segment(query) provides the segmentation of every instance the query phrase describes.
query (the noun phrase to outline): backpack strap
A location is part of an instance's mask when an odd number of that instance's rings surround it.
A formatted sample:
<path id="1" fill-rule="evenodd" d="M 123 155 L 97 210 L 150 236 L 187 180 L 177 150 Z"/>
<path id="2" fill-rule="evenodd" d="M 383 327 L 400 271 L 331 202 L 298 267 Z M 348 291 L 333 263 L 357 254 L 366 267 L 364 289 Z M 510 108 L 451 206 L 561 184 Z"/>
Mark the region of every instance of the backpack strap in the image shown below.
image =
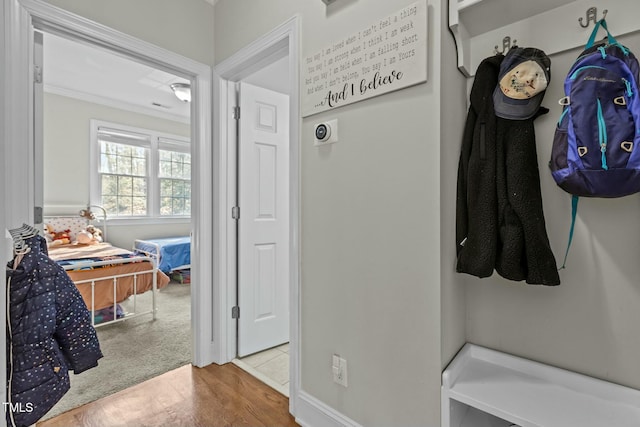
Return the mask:
<path id="1" fill-rule="evenodd" d="M 619 44 L 615 38 L 611 35 L 607 27 L 605 19 L 604 18 L 599 21 L 596 24 L 586 45 L 585 48 L 586 49 L 593 47 L 600 25 L 607 32 L 608 44 L 614 44 L 618 45 Z"/>
<path id="2" fill-rule="evenodd" d="M 580 197 L 576 195 L 572 195 L 572 217 L 571 224 L 568 241 L 566 250 L 562 266 L 557 270 L 561 270 L 566 268 L 566 262 L 569 251 L 571 245 L 574 232 L 575 223 L 579 198 Z"/>

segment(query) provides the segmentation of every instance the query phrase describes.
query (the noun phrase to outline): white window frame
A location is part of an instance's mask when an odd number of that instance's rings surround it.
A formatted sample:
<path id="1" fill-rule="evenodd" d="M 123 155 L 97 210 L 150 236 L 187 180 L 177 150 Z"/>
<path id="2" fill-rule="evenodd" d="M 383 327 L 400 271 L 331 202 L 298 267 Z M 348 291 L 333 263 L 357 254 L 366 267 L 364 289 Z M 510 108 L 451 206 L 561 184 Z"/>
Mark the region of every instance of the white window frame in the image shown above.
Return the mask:
<path id="1" fill-rule="evenodd" d="M 174 150 L 190 153 L 190 139 L 182 136 L 165 133 L 154 130 L 119 124 L 95 119 L 90 119 L 90 205 L 102 205 L 100 161 L 100 147 L 98 139 L 98 133 L 101 128 L 135 134 L 149 136 L 148 176 L 147 199 L 147 216 L 109 216 L 108 221 L 124 225 L 129 224 L 142 224 L 165 223 L 169 222 L 176 223 L 190 222 L 191 215 L 160 216 L 160 209 L 159 149 L 167 149 L 168 145 L 173 145 L 178 149 Z M 131 145 L 147 146 L 144 144 L 137 144 L 133 141 Z M 193 179 L 193 171 L 192 169 L 191 183 Z"/>

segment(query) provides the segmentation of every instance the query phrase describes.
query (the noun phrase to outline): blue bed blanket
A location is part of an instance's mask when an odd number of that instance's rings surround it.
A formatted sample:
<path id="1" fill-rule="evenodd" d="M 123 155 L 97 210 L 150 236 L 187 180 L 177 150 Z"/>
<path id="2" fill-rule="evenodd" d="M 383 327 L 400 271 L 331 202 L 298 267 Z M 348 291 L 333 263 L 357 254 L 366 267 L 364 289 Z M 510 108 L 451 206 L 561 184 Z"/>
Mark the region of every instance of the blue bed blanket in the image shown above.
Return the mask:
<path id="1" fill-rule="evenodd" d="M 158 268 L 163 272 L 167 273 L 181 266 L 190 265 L 190 236 L 178 237 L 151 239 L 141 241 L 137 241 L 135 249 L 149 252 L 155 254 L 157 249 L 151 243 L 157 244 L 160 248 L 160 260 Z"/>

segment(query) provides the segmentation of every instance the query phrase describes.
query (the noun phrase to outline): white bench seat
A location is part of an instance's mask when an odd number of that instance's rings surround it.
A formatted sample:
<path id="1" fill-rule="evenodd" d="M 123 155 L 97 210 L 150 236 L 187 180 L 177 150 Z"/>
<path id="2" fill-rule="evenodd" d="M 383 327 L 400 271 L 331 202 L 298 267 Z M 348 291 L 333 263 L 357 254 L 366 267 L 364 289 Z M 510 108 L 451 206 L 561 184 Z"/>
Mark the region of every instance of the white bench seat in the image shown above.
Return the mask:
<path id="1" fill-rule="evenodd" d="M 479 419 L 478 413 L 491 414 L 507 423 L 486 423 L 486 425 L 509 425 L 513 423 L 522 427 L 636 427 L 640 426 L 640 391 L 558 368 L 470 344 L 466 344 L 443 373 L 442 397 L 443 401 L 443 427 L 461 427 L 472 426 L 470 418 Z M 461 408 L 476 408 L 469 414 L 460 414 Z"/>

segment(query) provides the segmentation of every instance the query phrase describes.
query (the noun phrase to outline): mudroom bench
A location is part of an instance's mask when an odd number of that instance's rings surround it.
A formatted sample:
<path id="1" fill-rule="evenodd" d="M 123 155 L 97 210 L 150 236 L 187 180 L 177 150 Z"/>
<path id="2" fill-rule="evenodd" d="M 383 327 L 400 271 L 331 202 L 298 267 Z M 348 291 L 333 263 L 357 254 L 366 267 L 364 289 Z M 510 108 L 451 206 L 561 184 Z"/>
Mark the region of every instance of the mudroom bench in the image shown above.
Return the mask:
<path id="1" fill-rule="evenodd" d="M 623 386 L 471 344 L 466 344 L 442 374 L 442 427 L 507 427 L 515 425 L 522 427 L 600 427 L 606 426 L 635 427 L 640 426 L 640 391 Z"/>

